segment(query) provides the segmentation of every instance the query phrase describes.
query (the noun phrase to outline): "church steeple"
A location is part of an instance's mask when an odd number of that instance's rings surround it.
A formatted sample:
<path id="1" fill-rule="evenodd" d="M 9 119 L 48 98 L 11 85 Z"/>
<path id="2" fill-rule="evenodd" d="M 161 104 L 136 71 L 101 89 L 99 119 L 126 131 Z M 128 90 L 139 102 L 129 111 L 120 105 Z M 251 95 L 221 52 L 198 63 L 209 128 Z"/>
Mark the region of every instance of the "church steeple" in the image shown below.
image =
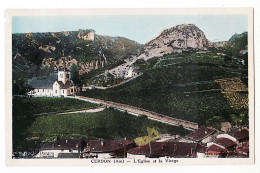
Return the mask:
<path id="1" fill-rule="evenodd" d="M 69 70 L 65 67 L 59 67 L 58 70 L 58 81 L 62 81 L 64 84 L 69 80 L 71 80 L 71 74 Z"/>

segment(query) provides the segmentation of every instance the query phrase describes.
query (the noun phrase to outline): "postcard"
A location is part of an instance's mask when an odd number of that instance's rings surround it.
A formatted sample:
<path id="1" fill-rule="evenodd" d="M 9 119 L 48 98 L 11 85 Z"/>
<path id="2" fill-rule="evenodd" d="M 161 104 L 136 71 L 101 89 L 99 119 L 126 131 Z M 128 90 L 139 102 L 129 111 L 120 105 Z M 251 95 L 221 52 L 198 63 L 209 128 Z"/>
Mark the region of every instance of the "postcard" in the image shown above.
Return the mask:
<path id="1" fill-rule="evenodd" d="M 5 55 L 6 131 L 6 162 L 8 166 L 79 166 L 83 165 L 102 166 L 130 166 L 197 165 L 254 164 L 254 81 L 253 8 L 206 8 L 180 9 L 71 9 L 5 10 L 5 17 Z"/>

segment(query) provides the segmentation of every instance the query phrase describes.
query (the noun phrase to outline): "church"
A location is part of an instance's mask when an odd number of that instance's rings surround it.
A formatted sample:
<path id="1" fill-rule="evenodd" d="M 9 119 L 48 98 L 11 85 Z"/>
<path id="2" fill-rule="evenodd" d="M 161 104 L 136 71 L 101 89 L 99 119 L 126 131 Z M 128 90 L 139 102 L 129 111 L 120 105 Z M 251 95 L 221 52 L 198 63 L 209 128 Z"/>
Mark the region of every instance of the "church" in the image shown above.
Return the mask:
<path id="1" fill-rule="evenodd" d="M 28 95 L 37 96 L 64 96 L 75 95 L 76 93 L 77 88 L 76 86 L 71 79 L 71 73 L 67 68 L 63 67 L 59 67 L 57 72 L 56 73 L 55 77 L 51 77 L 43 79 L 33 79 L 27 83 L 34 89 L 32 91 L 28 92 Z"/>

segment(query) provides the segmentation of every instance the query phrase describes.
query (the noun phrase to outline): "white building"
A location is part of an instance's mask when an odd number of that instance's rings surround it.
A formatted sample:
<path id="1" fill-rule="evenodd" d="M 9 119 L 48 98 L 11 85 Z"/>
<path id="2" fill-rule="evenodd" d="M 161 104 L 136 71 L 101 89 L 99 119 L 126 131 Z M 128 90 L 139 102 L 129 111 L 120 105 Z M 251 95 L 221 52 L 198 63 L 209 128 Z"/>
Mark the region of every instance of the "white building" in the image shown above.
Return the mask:
<path id="1" fill-rule="evenodd" d="M 38 158 L 78 158 L 80 157 L 81 143 L 79 140 L 73 139 L 61 139 L 55 142 L 46 142 L 42 144 L 41 145 L 41 146 L 38 153 L 33 157 Z"/>
<path id="2" fill-rule="evenodd" d="M 30 85 L 35 89 L 29 92 L 28 91 L 28 95 L 39 96 L 62 96 L 75 95 L 76 91 L 76 87 L 71 79 L 71 74 L 69 70 L 67 68 L 59 67 L 58 70 L 58 76 L 57 78 L 34 79 L 29 82 L 29 86 Z"/>

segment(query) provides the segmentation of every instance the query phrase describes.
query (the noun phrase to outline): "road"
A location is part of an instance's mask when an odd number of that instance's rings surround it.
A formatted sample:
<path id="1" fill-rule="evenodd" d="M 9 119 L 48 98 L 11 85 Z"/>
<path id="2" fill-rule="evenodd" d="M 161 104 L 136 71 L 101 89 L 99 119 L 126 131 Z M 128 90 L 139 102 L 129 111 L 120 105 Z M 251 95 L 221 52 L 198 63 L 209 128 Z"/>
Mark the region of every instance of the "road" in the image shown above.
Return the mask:
<path id="1" fill-rule="evenodd" d="M 94 103 L 101 104 L 107 107 L 112 107 L 116 109 L 126 111 L 132 114 L 139 115 L 144 115 L 151 119 L 162 122 L 178 126 L 182 125 L 185 129 L 194 130 L 198 129 L 198 124 L 194 122 L 184 120 L 171 117 L 161 114 L 151 111 L 136 107 L 125 104 L 118 103 L 110 101 L 107 101 L 99 99 L 87 97 L 79 96 L 74 96 L 76 97 L 71 97 L 77 99 L 86 101 Z"/>

